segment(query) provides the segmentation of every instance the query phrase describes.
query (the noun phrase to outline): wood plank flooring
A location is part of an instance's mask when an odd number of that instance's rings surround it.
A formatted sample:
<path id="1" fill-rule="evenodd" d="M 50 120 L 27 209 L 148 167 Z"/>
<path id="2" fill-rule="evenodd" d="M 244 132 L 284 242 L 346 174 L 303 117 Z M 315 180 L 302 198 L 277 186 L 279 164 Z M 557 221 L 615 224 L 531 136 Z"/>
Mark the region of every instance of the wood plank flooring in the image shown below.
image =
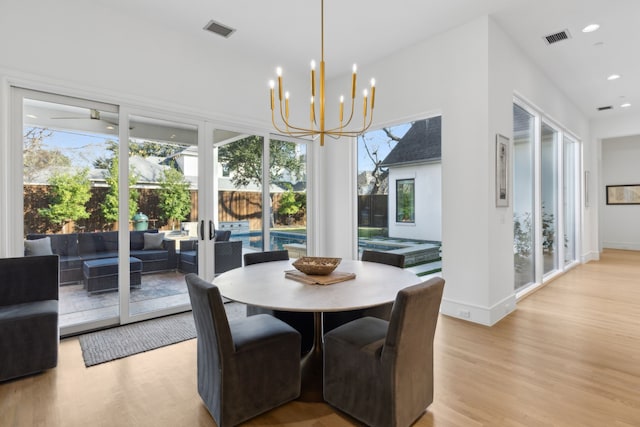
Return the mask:
<path id="1" fill-rule="evenodd" d="M 443 316 L 439 319 L 435 347 L 435 401 L 415 426 L 458 427 L 495 426 L 640 426 L 640 252 L 607 250 L 599 261 L 580 266 L 520 302 L 516 311 L 491 328 Z M 77 337 L 61 342 L 59 367 L 43 374 L 0 384 L 0 426 L 216 426 L 196 393 L 196 348 L 194 340 L 89 368 L 84 367 Z M 324 404 L 292 402 L 248 422 L 246 426 L 292 426 L 338 427 L 358 425 L 355 421 Z"/>

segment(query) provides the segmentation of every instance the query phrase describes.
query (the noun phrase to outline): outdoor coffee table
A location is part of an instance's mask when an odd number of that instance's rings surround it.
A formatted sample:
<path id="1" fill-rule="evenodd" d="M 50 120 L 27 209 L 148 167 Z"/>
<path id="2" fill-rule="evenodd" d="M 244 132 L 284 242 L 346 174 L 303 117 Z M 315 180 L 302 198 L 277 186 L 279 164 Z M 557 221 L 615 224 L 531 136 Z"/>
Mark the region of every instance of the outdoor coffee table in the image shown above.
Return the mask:
<path id="1" fill-rule="evenodd" d="M 86 290 L 91 293 L 118 290 L 118 257 L 105 258 L 83 261 L 83 280 Z M 129 257 L 130 269 L 130 287 L 135 288 L 141 286 L 142 261 L 134 257 Z"/>

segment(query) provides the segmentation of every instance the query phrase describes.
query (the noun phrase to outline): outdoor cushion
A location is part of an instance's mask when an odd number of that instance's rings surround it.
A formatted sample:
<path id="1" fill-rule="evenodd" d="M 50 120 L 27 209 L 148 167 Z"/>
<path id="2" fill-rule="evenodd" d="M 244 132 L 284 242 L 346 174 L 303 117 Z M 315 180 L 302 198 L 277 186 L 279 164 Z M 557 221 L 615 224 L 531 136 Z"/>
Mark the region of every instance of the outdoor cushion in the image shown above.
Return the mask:
<path id="1" fill-rule="evenodd" d="M 168 260 L 168 251 L 164 250 L 141 250 L 137 251 L 130 251 L 131 256 L 138 258 L 144 261 Z"/>
<path id="2" fill-rule="evenodd" d="M 33 240 L 24 240 L 25 252 L 26 256 L 52 255 L 53 255 L 50 237 L 44 237 L 44 238 Z"/>
<path id="3" fill-rule="evenodd" d="M 154 250 L 163 249 L 163 245 L 164 233 L 144 233 L 144 245 L 143 250 Z"/>
<path id="4" fill-rule="evenodd" d="M 73 256 L 78 255 L 78 233 L 72 233 L 70 234 L 56 234 L 51 236 L 44 234 L 27 234 L 27 240 L 35 240 L 50 237 L 51 241 L 51 248 L 54 254 L 62 256 Z"/>
<path id="5" fill-rule="evenodd" d="M 180 253 L 180 257 L 182 261 L 187 262 L 194 264 L 197 263 L 197 251 L 186 251 Z"/>

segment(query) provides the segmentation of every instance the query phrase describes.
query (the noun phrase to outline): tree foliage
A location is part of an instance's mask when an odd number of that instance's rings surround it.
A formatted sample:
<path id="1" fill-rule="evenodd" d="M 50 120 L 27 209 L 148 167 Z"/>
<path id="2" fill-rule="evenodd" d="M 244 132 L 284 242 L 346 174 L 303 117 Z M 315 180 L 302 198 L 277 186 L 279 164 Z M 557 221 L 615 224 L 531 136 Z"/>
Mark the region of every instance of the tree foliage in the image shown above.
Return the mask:
<path id="1" fill-rule="evenodd" d="M 258 136 L 250 136 L 221 147 L 218 154 L 219 161 L 227 167 L 231 173 L 231 182 L 237 187 L 242 187 L 251 183 L 262 186 L 262 170 L 263 138 Z M 272 140 L 270 146 L 269 178 L 271 183 L 282 183 L 285 172 L 294 179 L 298 180 L 302 178 L 304 171 L 304 160 L 297 155 L 295 143 L 282 141 Z"/>
<path id="2" fill-rule="evenodd" d="M 298 213 L 301 207 L 299 201 L 298 201 L 291 185 L 289 183 L 287 190 L 281 195 L 280 202 L 278 212 L 280 214 L 289 216 L 294 215 Z"/>
<path id="3" fill-rule="evenodd" d="M 23 137 L 23 173 L 25 182 L 31 182 L 39 172 L 45 169 L 53 167 L 67 167 L 71 166 L 71 160 L 58 149 L 46 149 L 44 143 L 45 139 L 52 136 L 53 132 L 46 128 L 33 127 L 27 129 Z"/>
<path id="4" fill-rule="evenodd" d="M 172 229 L 175 229 L 175 224 L 180 221 L 186 218 L 191 209 L 191 198 L 189 188 L 189 184 L 182 173 L 172 167 L 164 171 L 160 184 L 159 201 L 159 206 L 162 212 L 163 219 L 172 222 Z"/>
<path id="5" fill-rule="evenodd" d="M 384 159 L 379 158 L 378 154 L 379 148 L 379 144 L 374 144 L 371 140 L 367 138 L 367 134 L 364 134 L 358 137 L 362 140 L 365 151 L 373 166 L 371 174 L 374 180 L 373 185 L 369 194 L 379 194 L 382 188 L 382 184 L 388 175 L 388 168 L 381 167 Z M 384 142 L 391 150 L 400 140 L 402 138 L 395 135 L 390 128 L 383 128 L 382 130 L 385 134 L 387 138 Z"/>
<path id="6" fill-rule="evenodd" d="M 129 156 L 149 157 L 153 156 L 158 157 L 168 157 L 182 150 L 181 146 L 177 145 L 147 141 L 137 142 L 130 140 L 129 143 Z M 97 158 L 93 163 L 94 167 L 102 169 L 110 169 L 113 159 L 118 156 L 119 143 L 115 141 L 108 140 L 106 149 L 110 154 Z"/>
<path id="7" fill-rule="evenodd" d="M 110 187 L 101 206 L 103 216 L 106 222 L 113 224 L 118 220 L 119 210 L 119 194 L 118 157 L 114 156 L 110 161 L 110 166 L 106 178 L 106 183 Z M 138 207 L 139 192 L 132 187 L 137 183 L 137 175 L 132 171 L 129 172 L 129 218 L 131 218 L 136 214 Z"/>
<path id="8" fill-rule="evenodd" d="M 38 213 L 52 223 L 63 226 L 66 222 L 89 218 L 90 214 L 86 210 L 85 206 L 91 197 L 91 184 L 88 177 L 89 171 L 85 168 L 73 174 L 69 173 L 62 173 L 54 175 L 49 179 L 50 191 L 50 202 L 47 208 L 39 209 Z"/>

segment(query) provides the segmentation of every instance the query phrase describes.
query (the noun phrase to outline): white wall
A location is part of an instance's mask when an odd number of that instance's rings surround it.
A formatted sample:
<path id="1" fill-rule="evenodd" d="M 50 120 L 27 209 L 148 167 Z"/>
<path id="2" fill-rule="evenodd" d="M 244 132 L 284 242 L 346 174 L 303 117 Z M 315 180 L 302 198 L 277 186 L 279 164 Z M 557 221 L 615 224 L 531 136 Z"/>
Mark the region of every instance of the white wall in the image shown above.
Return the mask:
<path id="1" fill-rule="evenodd" d="M 438 241 L 442 240 L 441 190 L 442 186 L 441 181 L 442 168 L 440 163 L 434 163 L 415 166 L 393 167 L 389 169 L 389 202 L 388 206 L 389 228 L 389 237 Z M 400 179 L 415 179 L 415 223 L 396 223 L 396 181 Z"/>
<path id="2" fill-rule="evenodd" d="M 494 198 L 494 156 L 496 132 L 512 137 L 512 97 L 515 91 L 588 142 L 588 124 L 552 83 L 519 51 L 489 17 L 482 17 L 431 39 L 398 51 L 394 55 L 372 64 L 360 64 L 361 73 L 377 77 L 375 127 L 442 114 L 442 211 L 443 275 L 447 281 L 442 309 L 446 314 L 465 317 L 479 323 L 492 324 L 514 308 L 511 208 L 496 208 Z M 8 119 L 8 85 L 13 83 L 103 101 L 179 113 L 223 123 L 270 128 L 266 84 L 274 64 L 250 59 L 222 44 L 234 41 L 209 36 L 198 43 L 168 28 L 154 28 L 152 23 L 138 21 L 120 14 L 117 7 L 79 0 L 3 0 L 0 22 L 0 109 L 0 145 L 6 150 Z M 317 217 L 311 229 L 317 236 L 312 248 L 317 255 L 353 257 L 357 254 L 355 145 L 353 141 L 331 141 L 324 148 L 312 147 L 315 164 L 311 167 L 316 193 L 312 195 Z M 305 76 L 293 84 L 292 92 L 304 93 Z M 4 188 L 1 200 L 7 200 L 7 168 L 2 168 Z M 0 223 L 0 231 L 9 225 L 4 210 Z M 338 97 L 328 81 L 328 100 Z M 584 230 L 597 229 L 588 217 Z M 598 158 L 585 146 L 588 161 Z"/>
<path id="3" fill-rule="evenodd" d="M 601 192 L 603 203 L 600 216 L 601 221 L 600 228 L 602 247 L 607 248 L 640 250 L 640 205 L 606 205 L 606 195 L 605 190 L 607 185 L 632 184 L 640 184 L 640 135 L 608 139 L 602 140 L 602 187 L 597 191 Z"/>
<path id="4" fill-rule="evenodd" d="M 598 215 L 598 211 L 603 213 L 606 208 L 605 186 L 607 182 L 605 175 L 620 173 L 627 175 L 636 173 L 638 169 L 637 163 L 631 166 L 628 162 L 623 163 L 625 167 L 613 165 L 609 161 L 605 167 L 604 157 L 608 142 L 615 141 L 620 138 L 630 137 L 630 140 L 640 135 L 640 113 L 631 112 L 625 115 L 593 121 L 591 125 L 592 133 L 592 142 L 597 148 L 594 152 L 592 171 L 597 171 L 591 182 L 591 204 L 592 208 L 588 209 L 595 221 L 599 221 L 600 234 L 590 236 L 600 250 L 604 247 L 604 241 L 603 228 L 609 226 L 609 221 L 604 219 L 602 214 Z M 615 225 L 631 229 L 637 228 L 637 216 L 628 223 L 622 223 Z M 613 167 L 614 171 L 610 171 Z"/>

